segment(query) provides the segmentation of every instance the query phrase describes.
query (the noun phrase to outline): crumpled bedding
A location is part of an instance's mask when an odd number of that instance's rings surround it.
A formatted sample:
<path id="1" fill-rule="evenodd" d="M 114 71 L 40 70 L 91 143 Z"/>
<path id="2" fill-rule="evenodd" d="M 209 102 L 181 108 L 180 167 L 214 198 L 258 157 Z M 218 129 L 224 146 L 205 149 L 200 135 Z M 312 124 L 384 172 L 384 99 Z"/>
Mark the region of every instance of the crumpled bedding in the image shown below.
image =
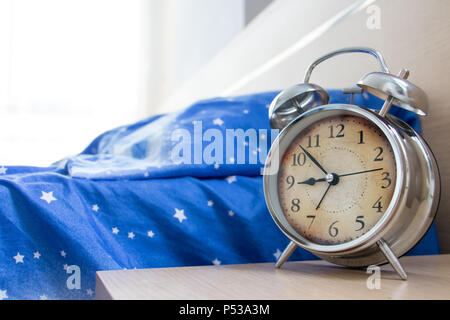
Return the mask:
<path id="1" fill-rule="evenodd" d="M 261 172 L 268 147 L 276 134 L 270 130 L 267 114 L 268 106 L 278 92 L 268 92 L 258 94 L 229 98 L 217 98 L 201 101 L 180 112 L 153 117 L 106 132 L 95 139 L 82 153 L 62 160 L 47 168 L 4 166 L 0 168 L 0 299 L 89 299 L 94 297 L 95 271 L 102 270 L 264 262 L 274 262 L 289 241 L 272 221 L 264 201 Z M 179 142 L 173 134 L 178 128 L 183 133 L 189 132 L 193 139 L 200 123 L 204 132 L 222 133 L 226 137 L 226 128 L 255 129 L 258 133 L 258 146 L 242 143 L 249 157 L 242 164 L 226 154 L 211 154 L 210 163 L 181 163 L 169 153 Z M 422 240 L 409 254 L 436 254 L 440 251 L 434 225 Z M 379 109 L 382 101 L 364 93 L 355 97 L 355 104 Z M 420 131 L 419 119 L 412 113 L 393 107 L 392 112 Z M 297 248 L 291 259 L 297 260 L 316 259 L 312 254 Z M 337 91 L 330 91 L 331 101 L 349 103 L 350 98 Z M 182 145 L 191 151 L 192 162 L 197 151 L 193 145 Z M 201 154 L 212 141 L 203 142 Z"/>

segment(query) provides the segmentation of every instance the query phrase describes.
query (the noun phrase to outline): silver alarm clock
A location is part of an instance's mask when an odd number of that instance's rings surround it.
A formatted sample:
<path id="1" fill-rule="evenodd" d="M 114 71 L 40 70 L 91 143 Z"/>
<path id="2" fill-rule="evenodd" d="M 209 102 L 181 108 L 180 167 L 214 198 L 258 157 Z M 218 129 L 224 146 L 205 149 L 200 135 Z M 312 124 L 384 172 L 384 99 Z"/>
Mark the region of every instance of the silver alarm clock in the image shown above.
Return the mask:
<path id="1" fill-rule="evenodd" d="M 271 127 L 282 130 L 272 145 L 264 169 L 264 190 L 267 206 L 276 224 L 291 241 L 280 257 L 276 265 L 280 267 L 299 246 L 326 260 L 343 266 L 360 267 L 389 262 L 403 280 L 408 278 L 398 259 L 418 243 L 432 224 L 437 210 L 440 194 L 440 178 L 436 160 L 428 145 L 418 133 L 403 121 L 387 113 L 392 104 L 422 116 L 426 115 L 428 104 L 425 92 L 407 80 L 409 72 L 404 68 L 397 76 L 390 73 L 381 54 L 372 48 L 356 47 L 334 51 L 319 58 L 308 67 L 303 83 L 292 87 L 280 93 L 273 101 L 269 110 Z M 352 104 L 328 104 L 329 98 L 327 91 L 309 81 L 313 69 L 321 62 L 340 54 L 356 52 L 372 54 L 378 60 L 381 70 L 363 76 L 355 89 L 346 89 L 352 96 Z M 380 111 L 353 105 L 353 95 L 364 91 L 386 100 Z"/>

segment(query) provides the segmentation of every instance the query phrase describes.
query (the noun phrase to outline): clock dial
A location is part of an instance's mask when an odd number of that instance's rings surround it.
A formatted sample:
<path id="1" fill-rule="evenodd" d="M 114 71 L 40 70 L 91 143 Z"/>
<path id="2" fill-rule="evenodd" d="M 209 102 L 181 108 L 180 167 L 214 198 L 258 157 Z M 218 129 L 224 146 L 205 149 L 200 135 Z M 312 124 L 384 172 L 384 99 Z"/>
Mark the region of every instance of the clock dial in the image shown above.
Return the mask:
<path id="1" fill-rule="evenodd" d="M 339 116 L 326 118 L 314 123 L 304 130 L 296 137 L 283 155 L 278 178 L 278 194 L 283 212 L 291 226 L 303 237 L 317 244 L 326 245 L 333 245 L 345 243 L 357 238 L 369 231 L 381 219 L 392 199 L 396 182 L 396 165 L 393 151 L 388 140 L 379 128 L 367 120 L 356 116 Z"/>

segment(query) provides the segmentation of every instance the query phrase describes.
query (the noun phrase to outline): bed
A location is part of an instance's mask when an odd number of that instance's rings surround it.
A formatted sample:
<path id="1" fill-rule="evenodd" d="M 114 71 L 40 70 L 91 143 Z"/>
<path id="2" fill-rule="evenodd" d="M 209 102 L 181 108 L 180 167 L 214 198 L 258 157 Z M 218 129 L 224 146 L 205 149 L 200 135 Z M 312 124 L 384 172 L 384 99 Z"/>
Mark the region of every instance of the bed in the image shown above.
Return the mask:
<path id="1" fill-rule="evenodd" d="M 89 299 L 94 297 L 95 272 L 101 270 L 263 262 L 274 262 L 288 242 L 272 220 L 264 202 L 261 171 L 264 162 L 266 149 L 275 134 L 270 131 L 266 108 L 278 92 L 266 92 L 258 94 L 202 100 L 181 111 L 151 118 L 106 132 L 98 137 L 80 154 L 62 160 L 47 168 L 27 167 L 0 167 L 0 299 Z M 181 141 L 179 132 L 193 136 L 200 123 L 203 131 L 220 132 L 225 136 L 226 129 L 258 130 L 259 143 L 256 148 L 247 141 L 243 142 L 247 156 L 243 164 L 229 157 L 224 151 L 220 158 L 215 153 L 215 162 L 195 161 L 175 162 L 170 152 Z M 421 242 L 408 254 L 439 254 L 439 246 L 434 224 Z M 418 118 L 411 113 L 393 107 L 392 114 L 402 118 L 417 130 L 421 128 Z M 382 102 L 373 96 L 363 94 L 355 97 L 355 104 L 379 109 Z M 330 90 L 331 102 L 349 102 L 350 98 L 335 90 Z M 298 249 L 290 259 L 299 260 L 316 259 L 311 253 Z M 195 154 L 193 145 L 188 142 L 185 146 Z M 209 146 L 211 139 L 203 144 L 202 153 Z M 251 154 L 258 156 L 256 163 L 250 161 Z"/>

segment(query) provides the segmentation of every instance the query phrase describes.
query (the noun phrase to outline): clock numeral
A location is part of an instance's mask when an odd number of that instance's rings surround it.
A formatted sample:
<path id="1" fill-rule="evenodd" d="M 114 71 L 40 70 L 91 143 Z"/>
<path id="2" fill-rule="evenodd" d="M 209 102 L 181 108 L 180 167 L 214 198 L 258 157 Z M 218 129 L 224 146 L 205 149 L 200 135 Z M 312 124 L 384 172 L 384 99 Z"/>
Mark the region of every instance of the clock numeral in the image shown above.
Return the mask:
<path id="1" fill-rule="evenodd" d="M 289 184 L 290 184 L 288 188 L 286 189 L 290 189 L 295 183 L 295 178 L 293 176 L 289 176 L 286 178 L 286 182 Z"/>
<path id="2" fill-rule="evenodd" d="M 292 156 L 293 157 L 292 166 L 303 166 L 305 164 L 306 160 L 306 155 L 302 152 L 301 152 L 297 154 L 293 153 Z"/>
<path id="3" fill-rule="evenodd" d="M 329 138 L 339 138 L 344 137 L 344 132 L 343 134 L 344 128 L 345 126 L 343 124 L 340 124 L 336 125 L 336 128 L 340 128 L 338 130 L 338 132 L 334 137 L 334 128 L 333 126 L 329 126 L 330 130 L 330 134 Z"/>
<path id="4" fill-rule="evenodd" d="M 377 155 L 374 159 L 374 161 L 383 161 L 383 157 L 381 156 L 383 152 L 383 148 L 381 147 L 377 147 L 373 150 L 378 150 L 378 154 Z"/>
<path id="5" fill-rule="evenodd" d="M 316 145 L 312 146 L 312 136 L 308 136 L 308 143 L 307 148 L 316 147 L 320 147 L 319 142 L 319 135 L 315 135 L 314 138 L 315 136 L 315 144 Z"/>
<path id="6" fill-rule="evenodd" d="M 292 212 L 296 212 L 300 211 L 300 199 L 296 198 L 294 198 L 293 200 L 292 198 L 291 205 L 291 210 Z"/>
<path id="7" fill-rule="evenodd" d="M 359 228 L 354 231 L 359 231 L 363 229 L 365 226 L 365 224 L 363 220 L 360 220 L 364 218 L 364 216 L 357 216 L 355 222 L 360 224 L 361 225 L 360 228 Z"/>
<path id="8" fill-rule="evenodd" d="M 391 185 L 392 181 L 389 177 L 390 177 L 390 176 L 389 172 L 383 172 L 382 175 L 384 175 L 384 179 L 383 177 L 382 181 L 386 181 L 386 184 L 381 186 L 381 188 L 386 189 L 384 188 L 388 188 Z"/>
<path id="9" fill-rule="evenodd" d="M 338 228 L 334 226 L 338 221 L 334 221 L 336 222 L 333 222 L 330 226 L 328 230 L 329 235 L 332 237 L 336 237 L 339 233 L 339 232 Z"/>
<path id="10" fill-rule="evenodd" d="M 310 228 L 314 221 L 316 217 L 315 215 L 309 215 L 305 217 L 308 218 L 312 219 L 310 225 L 309 223 L 308 230 Z"/>
<path id="11" fill-rule="evenodd" d="M 359 131 L 359 140 L 358 144 L 364 144 L 364 140 L 363 131 L 361 131 L 363 130 Z"/>
<path id="12" fill-rule="evenodd" d="M 382 211 L 382 207 L 383 209 L 381 202 L 382 197 L 383 196 L 379 197 L 375 203 L 373 204 L 372 208 L 377 209 L 377 212 L 381 213 Z"/>

